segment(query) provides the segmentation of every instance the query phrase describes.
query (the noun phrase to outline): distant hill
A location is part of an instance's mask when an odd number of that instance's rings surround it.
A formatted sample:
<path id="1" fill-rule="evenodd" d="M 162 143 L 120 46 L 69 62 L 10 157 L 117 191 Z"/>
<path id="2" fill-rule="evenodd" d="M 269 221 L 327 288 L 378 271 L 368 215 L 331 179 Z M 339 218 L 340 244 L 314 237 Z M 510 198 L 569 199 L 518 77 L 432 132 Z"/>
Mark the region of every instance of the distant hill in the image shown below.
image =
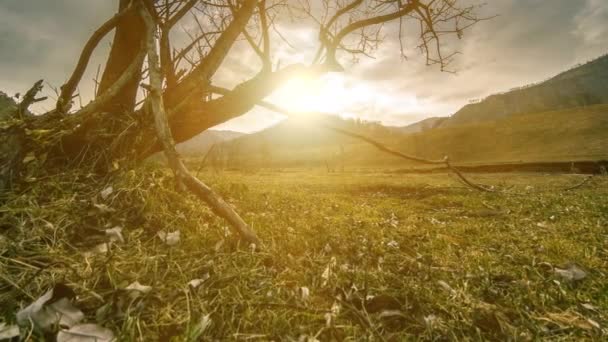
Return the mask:
<path id="1" fill-rule="evenodd" d="M 396 145 L 404 152 L 431 158 L 439 158 L 448 154 L 454 161 L 462 163 L 479 163 L 533 161 L 559 161 L 608 159 L 608 105 L 595 105 L 591 106 L 528 114 L 516 114 L 497 120 L 442 127 L 427 131 L 404 136 Z"/>
<path id="2" fill-rule="evenodd" d="M 297 117 L 290 118 L 260 132 L 244 136 L 220 145 L 218 153 L 223 154 L 229 167 L 237 167 L 245 165 L 264 167 L 271 166 L 291 167 L 332 165 L 342 160 L 347 160 L 361 165 L 371 163 L 367 158 L 386 160 L 387 156 L 382 154 L 378 155 L 371 145 L 324 128 L 326 126 L 340 128 L 355 132 L 386 142 L 395 142 L 404 136 L 393 127 L 385 127 L 378 123 L 347 119 L 343 119 L 333 115 L 317 114 L 310 113 Z"/>
<path id="3" fill-rule="evenodd" d="M 466 105 L 448 119 L 441 122 L 440 127 L 450 127 L 500 119 L 515 114 L 536 113 L 608 103 L 608 55 L 604 55 L 583 65 L 571 69 L 541 83 L 522 87 L 500 94 L 492 95 L 478 102 Z"/>
<path id="4" fill-rule="evenodd" d="M 193 138 L 176 146 L 179 153 L 185 156 L 197 156 L 205 154 L 213 145 L 232 140 L 246 135 L 243 133 L 225 130 L 207 130 Z"/>
<path id="5" fill-rule="evenodd" d="M 399 127 L 395 127 L 396 130 L 402 133 L 419 133 L 431 129 L 438 127 L 442 122 L 449 118 L 443 117 L 431 117 L 406 126 Z"/>
<path id="6" fill-rule="evenodd" d="M 323 128 L 323 126 L 328 126 L 346 129 L 366 134 L 366 135 L 383 139 L 392 137 L 394 138 L 401 137 L 402 133 L 394 131 L 394 127 L 387 127 L 375 122 L 370 122 L 350 119 L 346 119 L 333 115 L 318 113 L 306 113 L 296 117 L 292 117 L 262 131 L 242 137 L 231 143 L 231 145 L 237 144 L 244 145 L 242 149 L 253 152 L 265 143 L 271 143 L 276 146 L 289 149 L 298 148 L 304 148 L 320 146 L 324 146 L 329 143 L 340 144 L 345 144 L 352 143 L 352 139 Z"/>

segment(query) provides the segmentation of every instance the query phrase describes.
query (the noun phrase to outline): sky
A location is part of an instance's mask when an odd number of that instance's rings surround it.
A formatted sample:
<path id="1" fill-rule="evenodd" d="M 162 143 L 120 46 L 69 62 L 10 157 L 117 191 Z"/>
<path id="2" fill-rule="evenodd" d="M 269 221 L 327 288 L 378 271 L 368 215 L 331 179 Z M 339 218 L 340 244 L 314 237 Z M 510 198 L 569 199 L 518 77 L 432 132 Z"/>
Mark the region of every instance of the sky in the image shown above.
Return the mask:
<path id="1" fill-rule="evenodd" d="M 405 32 L 406 60 L 400 56 L 397 37 L 388 33 L 372 58 L 361 57 L 356 64 L 345 59 L 346 71 L 325 76 L 319 80 L 293 80 L 268 99 L 289 109 L 315 110 L 380 122 L 386 125 L 403 126 L 431 116 L 449 116 L 470 101 L 515 87 L 544 80 L 579 63 L 584 62 L 608 52 L 608 3 L 604 0 L 491 0 L 478 12 L 481 17 L 497 16 L 490 20 L 480 22 L 465 32 L 462 40 L 452 39 L 447 42 L 445 48 L 459 53 L 451 67 L 453 73 L 441 72 L 437 66 L 426 66 L 423 57 L 415 48 L 415 33 Z M 46 94 L 54 98 L 52 87 L 58 88 L 70 74 L 83 45 L 96 28 L 113 15 L 117 5 L 117 0 L 1 0 L 0 6 L 0 90 L 10 95 L 25 92 L 38 78 L 46 81 Z M 293 47 L 283 44 L 277 39 L 273 40 L 274 63 L 283 65 L 310 60 L 316 48 L 317 27 L 285 23 L 283 32 Z M 242 42 L 235 46 L 213 80 L 218 85 L 232 87 L 254 74 L 259 66 L 254 53 Z M 283 119 L 281 115 L 257 108 L 245 115 L 223 124 L 217 128 L 249 132 L 258 131 Z M 109 49 L 110 40 L 106 39 L 97 50 L 80 87 L 81 101 L 85 105 L 93 95 L 93 80 Z M 54 101 L 50 100 L 37 105 L 36 111 L 52 108 Z M 186 36 L 178 32 L 175 39 L 185 41 Z M 193 23 L 185 21 L 181 27 L 187 30 Z"/>

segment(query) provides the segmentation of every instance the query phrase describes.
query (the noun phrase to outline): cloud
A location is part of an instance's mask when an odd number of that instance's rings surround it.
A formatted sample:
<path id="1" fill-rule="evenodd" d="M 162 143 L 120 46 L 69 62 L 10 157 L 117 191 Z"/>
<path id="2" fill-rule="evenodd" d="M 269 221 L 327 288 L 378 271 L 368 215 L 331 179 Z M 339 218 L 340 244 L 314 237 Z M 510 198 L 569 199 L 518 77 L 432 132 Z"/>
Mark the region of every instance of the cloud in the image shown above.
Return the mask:
<path id="1" fill-rule="evenodd" d="M 587 57 L 588 54 L 600 54 L 605 53 L 608 45 L 608 7 L 604 0 L 588 0 L 583 10 L 574 17 L 574 22 L 575 26 L 572 33 L 585 45 L 586 53 L 577 49 L 576 53 L 581 55 L 580 59 Z"/>
<path id="2" fill-rule="evenodd" d="M 457 110 L 471 99 L 479 98 L 514 87 L 543 80 L 560 72 L 581 61 L 585 61 L 606 52 L 608 23 L 606 6 L 599 5 L 602 0 L 575 1 L 567 0 L 534 0 L 528 1 L 504 0 L 494 0 L 483 7 L 480 15 L 485 16 L 499 15 L 491 20 L 481 22 L 465 33 L 464 40 L 450 40 L 445 48 L 460 51 L 452 67 L 457 74 L 442 73 L 435 67 L 426 67 L 423 58 L 413 49 L 415 41 L 409 40 L 406 62 L 399 59 L 397 40 L 386 41 L 376 60 L 366 61 L 353 68 L 353 72 L 361 81 L 374 82 L 379 88 L 398 87 L 402 96 L 413 96 L 419 99 L 427 115 L 449 115 Z M 378 115 L 379 120 L 395 122 L 395 114 Z M 407 121 L 408 114 L 404 112 L 403 121 Z"/>
<path id="3" fill-rule="evenodd" d="M 116 7 L 117 1 L 96 1 L 62 0 L 46 1 L 24 0 L 2 0 L 0 4 L 0 40 L 0 90 L 9 94 L 22 93 L 29 89 L 36 80 L 41 79 L 56 87 L 60 86 L 71 73 L 84 44 L 94 30 L 112 15 Z M 99 47 L 83 80 L 86 84 L 91 85 L 97 65 L 102 62 L 108 50 L 109 41 L 105 40 Z M 92 86 L 82 87 L 84 97 L 90 98 L 92 94 Z M 51 100 L 34 108 L 41 110 L 48 106 L 52 106 Z M 53 96 L 54 94 L 47 85 L 44 94 Z"/>

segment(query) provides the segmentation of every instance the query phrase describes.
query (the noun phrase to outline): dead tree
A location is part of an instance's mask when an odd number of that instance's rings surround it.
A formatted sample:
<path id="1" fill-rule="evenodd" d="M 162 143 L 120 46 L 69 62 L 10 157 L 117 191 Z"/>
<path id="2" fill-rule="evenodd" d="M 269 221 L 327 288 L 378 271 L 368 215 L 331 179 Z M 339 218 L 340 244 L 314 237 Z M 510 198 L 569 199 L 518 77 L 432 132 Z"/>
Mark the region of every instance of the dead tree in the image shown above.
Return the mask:
<path id="1" fill-rule="evenodd" d="M 107 172 L 113 164 L 128 169 L 156 152 L 164 152 L 175 175 L 187 188 L 204 201 L 248 242 L 258 242 L 256 235 L 230 206 L 186 169 L 173 145 L 185 141 L 212 127 L 244 114 L 289 79 L 301 75 L 317 77 L 327 73 L 343 71 L 342 61 L 348 56 L 371 55 L 381 42 L 385 32 L 395 32 L 399 40 L 404 36 L 416 37 L 428 64 L 437 64 L 444 71 L 455 54 L 442 51 L 441 38 L 446 35 L 462 36 L 464 30 L 480 20 L 475 15 L 477 6 L 462 5 L 458 0 L 342 0 L 318 2 L 275 0 L 120 0 L 116 14 L 97 29 L 86 43 L 67 82 L 62 87 L 55 106 L 50 112 L 30 116 L 28 106 L 43 99 L 36 97 L 41 88 L 41 82 L 33 86 L 9 118 L 3 118 L 0 128 L 1 143 L 11 149 L 2 148 L 0 179 L 5 191 L 13 184 L 18 184 L 26 176 L 22 169 L 25 156 L 44 157 L 45 166 L 36 168 L 42 172 L 87 166 L 99 173 Z M 318 33 L 318 49 L 313 59 L 306 64 L 294 64 L 276 67 L 275 45 L 288 44 L 283 38 L 284 27 L 279 21 L 287 18 L 301 25 L 312 25 Z M 219 94 L 213 82 L 223 61 L 232 53 L 240 53 L 234 47 L 238 40 L 244 40 L 260 59 L 259 72 L 254 76 Z M 101 41 L 113 31 L 115 36 L 93 101 L 81 108 L 74 109 L 73 100 L 93 52 Z M 170 38 L 173 30 L 183 28 L 186 21 L 195 24 L 196 30 L 189 33 L 192 41 L 180 46 Z"/>

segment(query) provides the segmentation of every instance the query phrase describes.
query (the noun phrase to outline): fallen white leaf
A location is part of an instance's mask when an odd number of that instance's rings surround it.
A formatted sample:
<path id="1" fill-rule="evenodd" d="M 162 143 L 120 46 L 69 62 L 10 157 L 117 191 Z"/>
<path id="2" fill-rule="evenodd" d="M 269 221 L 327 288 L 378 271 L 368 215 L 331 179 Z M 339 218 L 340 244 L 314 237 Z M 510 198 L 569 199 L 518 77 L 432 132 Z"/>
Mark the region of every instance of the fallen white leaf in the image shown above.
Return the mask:
<path id="1" fill-rule="evenodd" d="M 71 301 L 67 298 L 62 298 L 50 305 L 51 308 L 56 311 L 59 317 L 59 326 L 71 327 L 79 323 L 85 318 L 84 313 L 74 306 Z"/>
<path id="2" fill-rule="evenodd" d="M 595 328 L 599 330 L 601 330 L 601 325 L 596 321 L 592 319 L 588 318 L 587 317 L 587 322 Z"/>
<path id="3" fill-rule="evenodd" d="M 113 192 L 114 190 L 112 186 L 108 186 L 108 187 L 101 191 L 100 194 L 102 198 L 102 199 L 106 200 Z"/>
<path id="4" fill-rule="evenodd" d="M 561 269 L 563 268 L 557 268 L 557 266 L 554 270 L 555 273 L 564 279 L 570 281 L 576 281 L 581 280 L 587 277 L 587 273 L 581 268 L 578 265 L 574 264 L 570 264 L 566 267 L 568 268 Z"/>
<path id="5" fill-rule="evenodd" d="M 393 240 L 387 243 L 387 247 L 394 248 L 399 248 L 399 243 Z"/>
<path id="6" fill-rule="evenodd" d="M 16 317 L 18 325 L 26 326 L 32 323 L 38 328 L 44 331 L 48 330 L 57 324 L 64 326 L 70 327 L 78 323 L 84 318 L 84 314 L 80 310 L 73 306 L 70 300 L 64 297 L 57 300 L 52 303 L 48 303 L 53 297 L 53 289 L 51 289 L 28 306 L 17 313 Z"/>
<path id="7" fill-rule="evenodd" d="M 322 286 L 326 286 L 332 273 L 332 271 L 335 266 L 337 262 L 335 257 L 332 257 L 329 264 L 327 266 L 323 273 L 322 272 L 321 278 L 323 279 L 323 283 Z"/>
<path id="8" fill-rule="evenodd" d="M 332 305 L 330 312 L 328 312 L 324 315 L 326 322 L 326 326 L 328 327 L 332 327 L 334 318 L 338 316 L 341 310 L 341 306 L 338 302 L 334 302 Z"/>
<path id="9" fill-rule="evenodd" d="M 145 294 L 146 293 L 150 292 L 152 289 L 152 287 L 147 285 L 143 285 L 141 284 L 137 281 L 134 282 L 125 288 L 127 290 L 140 292 Z"/>
<path id="10" fill-rule="evenodd" d="M 90 250 L 84 253 L 85 257 L 92 257 L 93 255 L 100 254 L 105 254 L 108 252 L 109 248 L 108 244 L 106 243 L 101 243 Z"/>
<path id="11" fill-rule="evenodd" d="M 31 304 L 18 312 L 16 316 L 19 325 L 27 325 L 30 320 L 36 325 L 41 328 L 49 327 L 53 325 L 57 320 L 54 314 L 47 309 L 44 305 L 53 297 L 53 290 L 50 290 L 36 300 Z"/>
<path id="12" fill-rule="evenodd" d="M 100 326 L 96 324 L 80 324 L 74 326 L 68 330 L 63 330 L 59 331 L 57 338 L 57 342 L 110 342 L 116 340 L 112 331 L 106 328 Z"/>
<path id="13" fill-rule="evenodd" d="M 124 238 L 122 234 L 123 227 L 117 226 L 115 227 L 110 229 L 106 229 L 105 231 L 106 235 L 109 239 L 110 242 L 114 242 L 118 241 L 119 242 L 124 243 Z"/>
<path id="14" fill-rule="evenodd" d="M 430 220 L 431 224 L 436 225 L 445 225 L 445 222 L 443 222 L 433 217 L 431 217 Z"/>
<path id="15" fill-rule="evenodd" d="M 94 204 L 94 208 L 95 206 L 100 212 L 104 213 L 108 213 L 115 212 L 115 209 L 111 208 L 104 204 Z"/>
<path id="16" fill-rule="evenodd" d="M 299 290 L 302 301 L 306 301 L 309 299 L 310 295 L 310 291 L 308 287 L 300 287 Z"/>
<path id="17" fill-rule="evenodd" d="M 210 319 L 210 314 L 206 314 L 208 315 L 203 316 L 200 321 L 194 328 L 189 340 L 191 340 L 195 341 L 200 340 L 200 338 L 211 324 L 212 322 L 211 317 Z"/>
<path id="18" fill-rule="evenodd" d="M 219 252 L 224 244 L 224 239 L 220 240 L 214 245 L 214 250 L 215 252 Z"/>
<path id="19" fill-rule="evenodd" d="M 441 280 L 436 283 L 443 288 L 443 289 L 452 294 L 454 294 L 456 291 L 448 284 L 444 281 Z"/>
<path id="20" fill-rule="evenodd" d="M 203 278 L 194 279 L 188 282 L 188 285 L 194 289 L 198 288 L 198 287 L 208 279 L 210 278 L 210 276 L 207 272 L 203 277 Z"/>
<path id="21" fill-rule="evenodd" d="M 434 326 L 438 319 L 436 315 L 431 314 L 429 315 L 424 317 L 424 321 L 427 326 L 432 328 Z"/>
<path id="22" fill-rule="evenodd" d="M 332 303 L 331 312 L 334 316 L 336 316 L 340 313 L 341 309 L 341 305 L 337 302 Z"/>
<path id="23" fill-rule="evenodd" d="M 194 289 L 195 289 L 201 285 L 204 281 L 203 279 L 194 279 L 189 282 L 188 281 L 188 285 Z"/>
<path id="24" fill-rule="evenodd" d="M 206 314 L 208 315 L 203 316 L 200 321 L 198 327 L 202 333 L 203 332 L 210 326 L 211 322 L 210 314 Z"/>
<path id="25" fill-rule="evenodd" d="M 298 342 L 320 342 L 316 337 L 308 335 L 300 335 L 297 341 Z"/>
<path id="26" fill-rule="evenodd" d="M 163 242 L 170 246 L 176 245 L 180 240 L 180 231 L 171 232 L 169 233 L 163 231 L 159 231 L 157 235 Z"/>
<path id="27" fill-rule="evenodd" d="M 4 322 L 0 322 L 0 340 L 7 340 L 20 336 L 20 331 L 18 326 L 16 325 L 8 325 Z"/>
<path id="28" fill-rule="evenodd" d="M 598 307 L 595 306 L 589 303 L 584 303 L 582 304 L 581 305 L 581 306 L 588 310 L 597 312 L 598 311 Z"/>
<path id="29" fill-rule="evenodd" d="M 31 152 L 27 154 L 22 161 L 23 164 L 26 164 L 32 161 L 37 159 L 34 153 L 32 152 Z"/>

